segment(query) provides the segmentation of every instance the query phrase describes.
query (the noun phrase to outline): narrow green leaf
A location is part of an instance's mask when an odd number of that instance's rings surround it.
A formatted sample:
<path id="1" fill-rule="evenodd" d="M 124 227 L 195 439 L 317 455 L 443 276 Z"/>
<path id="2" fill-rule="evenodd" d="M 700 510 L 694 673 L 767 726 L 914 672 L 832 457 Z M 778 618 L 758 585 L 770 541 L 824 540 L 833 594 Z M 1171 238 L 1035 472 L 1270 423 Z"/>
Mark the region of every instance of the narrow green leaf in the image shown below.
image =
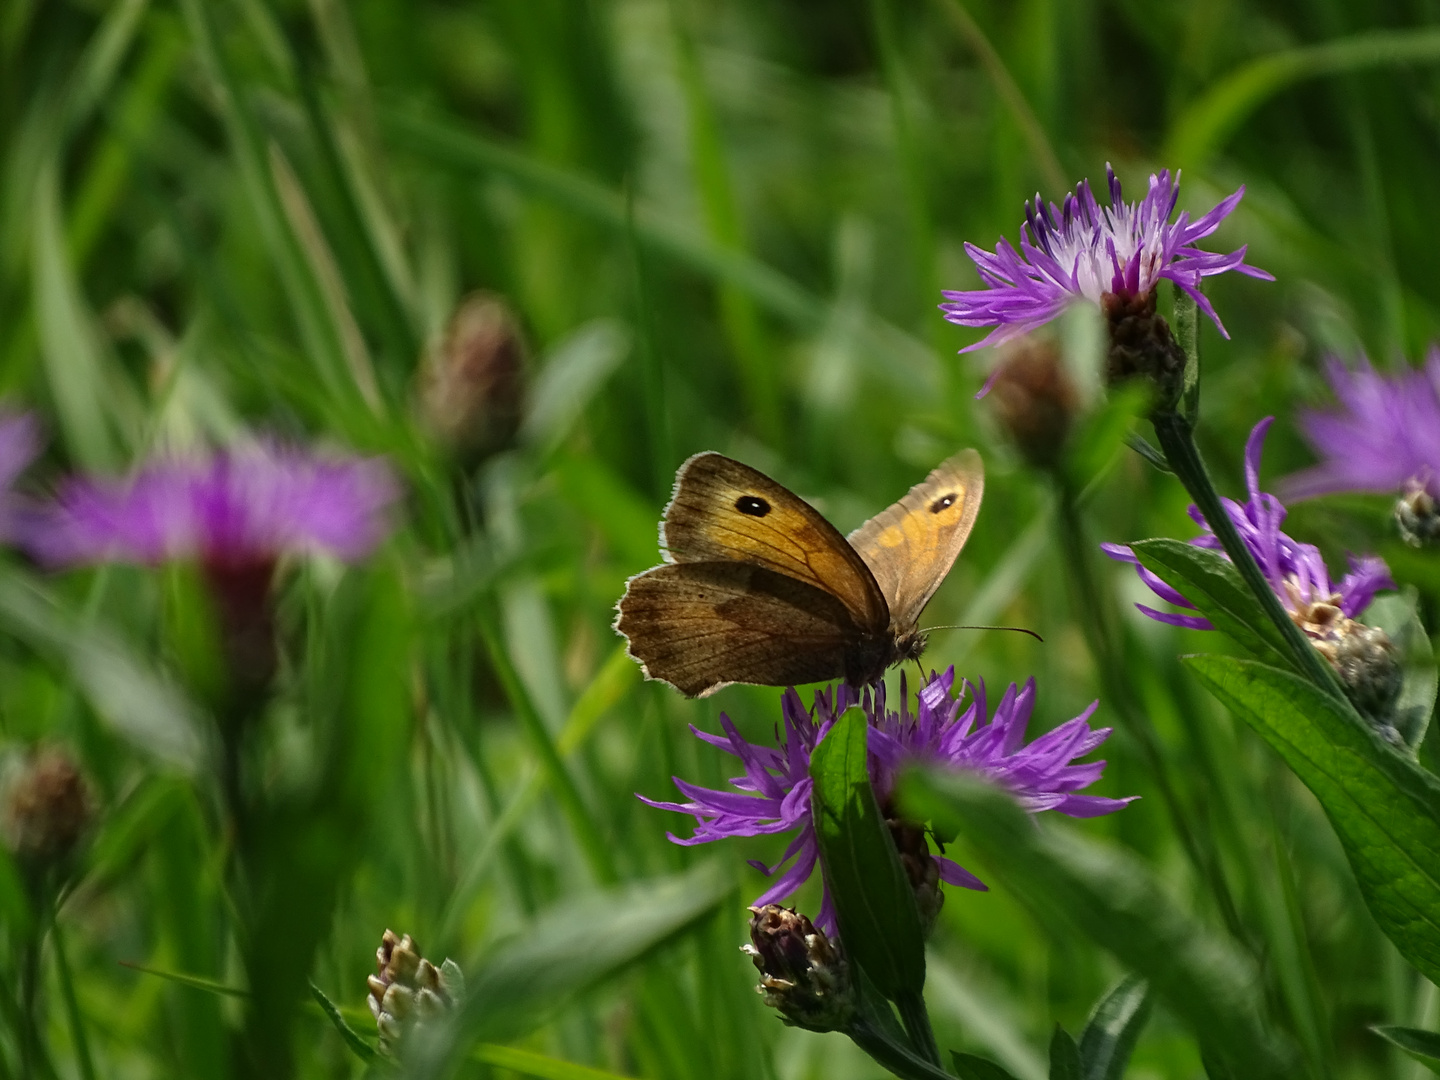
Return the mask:
<path id="1" fill-rule="evenodd" d="M 1082 1066 L 1079 1048 L 1072 1037 L 1057 1023 L 1050 1042 L 1049 1059 L 1049 1080 L 1082 1080 Z"/>
<path id="2" fill-rule="evenodd" d="M 1183 388 L 1182 404 L 1185 415 L 1193 424 L 1198 417 L 1200 397 L 1200 368 L 1198 318 L 1198 303 L 1187 293 L 1176 288 L 1174 301 L 1173 316 L 1175 336 L 1186 357 Z"/>
<path id="3" fill-rule="evenodd" d="M 563 440 L 588 404 L 624 359 L 630 348 L 629 332 L 615 320 L 598 319 L 582 326 L 558 345 L 545 360 L 531 388 L 528 407 L 520 429 L 520 440 L 549 453 Z"/>
<path id="4" fill-rule="evenodd" d="M 1367 904 L 1382 929 L 1407 959 L 1432 981 L 1440 980 L 1440 780 L 1353 716 L 1342 705 L 1297 676 L 1258 663 L 1219 656 L 1192 656 L 1185 661 L 1217 698 L 1258 732 L 1279 753 L 1322 804 L 1345 849 Z"/>
<path id="5" fill-rule="evenodd" d="M 515 1038 L 542 1024 L 563 1001 L 621 972 L 667 942 L 709 918 L 733 893 L 733 879 L 717 863 L 705 862 L 682 874 L 628 885 L 557 906 L 528 926 L 509 944 L 487 950 L 483 959 L 463 965 L 468 974 L 465 1002 L 452 1024 L 428 1043 L 417 1046 L 412 1075 L 419 1077 L 443 1075 L 446 1064 L 480 1041 Z"/>
<path id="6" fill-rule="evenodd" d="M 952 1062 L 956 1073 L 960 1080 L 1015 1080 L 1014 1076 L 999 1065 L 979 1056 L 960 1052 L 952 1052 Z"/>
<path id="7" fill-rule="evenodd" d="M 1399 1026 L 1372 1026 L 1371 1030 L 1424 1066 L 1432 1073 L 1440 1074 L 1440 1034 L 1417 1029 Z"/>
<path id="8" fill-rule="evenodd" d="M 343 1017 L 339 1009 L 331 1000 L 312 980 L 309 985 L 313 997 L 348 1047 L 361 1060 L 369 1064 L 378 1057 L 377 1051 L 356 1032 Z"/>
<path id="9" fill-rule="evenodd" d="M 550 1057 L 531 1051 L 513 1047 L 482 1043 L 470 1056 L 477 1062 L 540 1080 L 627 1080 L 623 1075 Z"/>
<path id="10" fill-rule="evenodd" d="M 1289 667 L 1284 641 L 1244 583 L 1239 573 L 1228 559 L 1215 552 L 1173 539 L 1153 539 L 1134 542 L 1130 546 L 1142 565 L 1190 600 L 1201 615 L 1260 660 Z"/>
<path id="11" fill-rule="evenodd" d="M 1151 1002 L 1148 982 L 1137 976 L 1129 974 L 1098 1001 L 1081 1035 L 1079 1049 L 1084 1080 L 1122 1080 L 1137 1041 L 1149 1017 Z"/>
<path id="12" fill-rule="evenodd" d="M 1248 62 L 1212 84 L 1209 89 L 1189 106 L 1173 125 L 1161 158 L 1172 166 L 1199 170 L 1257 108 L 1280 91 L 1302 80 L 1379 67 L 1440 62 L 1440 31 L 1403 29 L 1377 31 L 1313 45 L 1279 51 Z"/>
<path id="13" fill-rule="evenodd" d="M 1222 1046 L 1249 1078 L 1287 1076 L 1287 1055 L 1266 1033 L 1258 975 L 1246 956 L 1175 905 L 1143 862 L 1123 850 L 1089 840 L 1077 830 L 1035 822 L 1008 794 L 970 777 L 938 772 L 911 774 L 902 785 L 902 804 L 915 820 L 928 820 L 963 837 L 985 865 L 990 878 L 1011 892 L 1057 935 L 1084 934 L 1127 967 L 1148 978 L 1169 1007 L 1201 1037 Z"/>
<path id="14" fill-rule="evenodd" d="M 250 997 L 249 991 L 200 976 L 168 971 L 128 961 L 119 961 L 120 965 L 145 974 L 152 975 L 187 987 L 220 996 L 243 998 Z"/>
<path id="15" fill-rule="evenodd" d="M 848 709 L 816 749 L 811 764 L 813 817 L 827 886 L 836 909 L 841 938 L 852 961 L 862 967 L 886 998 L 922 992 L 925 979 L 924 937 L 913 893 L 875 799 L 868 774 L 868 724 L 862 710 Z"/>

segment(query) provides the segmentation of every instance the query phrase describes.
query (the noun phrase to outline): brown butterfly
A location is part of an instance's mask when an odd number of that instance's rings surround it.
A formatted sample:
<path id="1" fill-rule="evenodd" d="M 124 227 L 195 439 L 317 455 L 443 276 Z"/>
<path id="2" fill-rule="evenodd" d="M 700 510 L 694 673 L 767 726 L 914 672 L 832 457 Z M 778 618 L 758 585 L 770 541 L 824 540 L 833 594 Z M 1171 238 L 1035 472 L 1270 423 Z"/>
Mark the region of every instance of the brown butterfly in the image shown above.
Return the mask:
<path id="1" fill-rule="evenodd" d="M 917 619 L 955 561 L 975 522 L 983 490 L 983 466 L 977 451 L 966 450 L 946 460 L 896 504 L 871 519 L 846 538 L 805 501 L 759 471 L 712 451 L 695 455 L 682 464 L 661 525 L 663 564 L 630 578 L 614 624 L 649 678 L 666 681 L 688 696 L 705 696 L 732 682 L 782 686 L 843 678 L 855 687 L 875 682 L 890 665 L 920 656 L 925 644 Z"/>

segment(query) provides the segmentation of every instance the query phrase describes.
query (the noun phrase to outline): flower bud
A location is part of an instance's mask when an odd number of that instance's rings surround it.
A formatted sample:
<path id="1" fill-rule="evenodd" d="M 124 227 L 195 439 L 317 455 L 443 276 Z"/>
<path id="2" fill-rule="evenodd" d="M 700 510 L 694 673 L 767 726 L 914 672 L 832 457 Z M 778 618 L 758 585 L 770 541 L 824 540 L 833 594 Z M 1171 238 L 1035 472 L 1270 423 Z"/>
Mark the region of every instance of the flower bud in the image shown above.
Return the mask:
<path id="1" fill-rule="evenodd" d="M 377 951 L 377 974 L 369 977 L 367 1003 L 376 1019 L 380 1039 L 379 1050 L 388 1056 L 395 1056 L 412 1033 L 442 1018 L 459 1004 L 464 995 L 464 978 L 457 964 L 448 959 L 438 968 L 422 957 L 409 934 L 399 937 L 387 928 Z"/>
<path id="2" fill-rule="evenodd" d="M 1127 291 L 1106 293 L 1102 296 L 1101 307 L 1107 323 L 1109 335 L 1105 372 L 1107 385 L 1114 387 L 1141 377 L 1153 389 L 1152 414 L 1173 412 L 1180 400 L 1184 389 L 1186 357 L 1165 320 L 1156 312 L 1156 292 L 1152 289 L 1142 294 Z"/>
<path id="3" fill-rule="evenodd" d="M 757 990 L 768 1005 L 777 1009 L 787 1024 L 821 1032 L 846 1029 L 855 1011 L 855 995 L 844 953 L 804 915 L 774 904 L 749 909 L 753 914 L 750 922 L 751 944 L 741 947 L 762 974 Z"/>
<path id="4" fill-rule="evenodd" d="M 1440 504 L 1432 493 L 1426 477 L 1417 476 L 1409 479 L 1394 509 L 1394 513 L 1398 529 L 1405 542 L 1413 547 L 1433 546 L 1440 542 Z"/>
<path id="5" fill-rule="evenodd" d="M 32 753 L 27 761 L 12 774 L 6 788 L 0 820 L 0 832 L 8 849 L 23 866 L 39 869 L 47 869 L 61 864 L 72 854 L 92 820 L 92 807 L 88 788 L 76 765 L 65 751 L 57 747 L 48 747 Z"/>
<path id="6" fill-rule="evenodd" d="M 492 294 L 480 292 L 469 295 L 455 311 L 441 340 L 429 350 L 421 373 L 420 404 L 421 420 L 430 434 L 467 469 L 506 445 L 513 438 L 519 424 L 524 377 L 524 343 L 518 321 L 504 300 Z"/>
<path id="7" fill-rule="evenodd" d="M 1053 341 L 1028 335 L 1007 347 L 991 383 L 990 398 L 994 402 L 998 418 L 1028 463 L 1038 468 L 1052 468 L 1058 464 L 1080 403 L 1078 390 L 1066 371 L 1059 349 Z"/>
<path id="8" fill-rule="evenodd" d="M 940 888 L 939 865 L 930 853 L 924 827 L 896 818 L 888 818 L 887 823 L 901 863 L 913 890 L 924 934 L 928 938 L 944 904 L 944 896 Z"/>
<path id="9" fill-rule="evenodd" d="M 1388 738 L 1395 742 L 1399 738 L 1393 724 L 1396 705 L 1403 687 L 1404 675 L 1398 651 L 1384 630 L 1346 617 L 1338 606 L 1338 596 L 1329 600 L 1294 605 L 1292 618 L 1338 675 L 1352 704 Z"/>

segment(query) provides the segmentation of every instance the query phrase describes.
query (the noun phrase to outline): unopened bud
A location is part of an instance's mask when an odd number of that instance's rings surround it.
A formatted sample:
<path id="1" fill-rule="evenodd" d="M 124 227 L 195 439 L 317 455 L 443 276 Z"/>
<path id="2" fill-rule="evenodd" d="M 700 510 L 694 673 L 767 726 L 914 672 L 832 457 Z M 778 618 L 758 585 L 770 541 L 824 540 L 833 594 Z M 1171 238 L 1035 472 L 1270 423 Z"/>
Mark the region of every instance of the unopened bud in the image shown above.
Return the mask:
<path id="1" fill-rule="evenodd" d="M 1412 547 L 1425 547 L 1440 543 L 1440 503 L 1430 489 L 1437 485 L 1431 476 L 1416 476 L 1408 481 L 1394 509 L 1394 513 L 1398 529 L 1403 540 Z"/>
<path id="2" fill-rule="evenodd" d="M 9 850 L 22 865 L 38 869 L 48 869 L 64 862 L 73 852 L 91 822 L 92 810 L 88 788 L 76 765 L 65 751 L 57 747 L 48 747 L 35 752 L 12 772 L 4 794 L 3 811 L 0 815 L 0 831 Z"/>
<path id="3" fill-rule="evenodd" d="M 894 818 L 888 818 L 887 823 L 905 872 L 913 890 L 924 933 L 928 938 L 944 904 L 944 895 L 940 887 L 939 865 L 930 853 L 925 827 Z"/>
<path id="4" fill-rule="evenodd" d="M 379 1049 L 389 1057 L 401 1052 L 402 1044 L 418 1030 L 441 1019 L 460 1003 L 464 996 L 464 978 L 457 964 L 448 959 L 438 967 L 422 957 L 409 934 L 399 937 L 387 928 L 377 951 L 377 974 L 369 977 L 367 1003 L 375 1017 L 380 1038 Z"/>
<path id="5" fill-rule="evenodd" d="M 420 402 L 422 421 L 433 437 L 467 469 L 505 446 L 514 436 L 519 424 L 524 376 L 524 344 L 518 321 L 505 301 L 491 293 L 473 293 L 460 303 L 440 341 L 428 351 L 421 375 Z"/>
<path id="6" fill-rule="evenodd" d="M 1027 461 L 1038 468 L 1051 468 L 1058 464 L 1080 403 L 1078 390 L 1066 371 L 1058 347 L 1047 339 L 1027 336 L 1010 345 L 1004 353 L 991 385 L 990 400 L 994 402 L 998 418 Z"/>
<path id="7" fill-rule="evenodd" d="M 1398 650 L 1384 630 L 1346 617 L 1338 606 L 1338 596 L 1327 601 L 1318 601 L 1292 607 L 1292 618 L 1338 675 L 1352 703 L 1388 740 L 1398 741 L 1399 737 L 1394 726 L 1395 708 L 1403 688 L 1404 674 Z"/>
<path id="8" fill-rule="evenodd" d="M 750 924 L 751 944 L 742 947 L 762 976 L 756 991 L 764 997 L 766 1004 L 778 1010 L 787 1024 L 821 1032 L 847 1029 L 855 1011 L 855 995 L 844 953 L 804 915 L 777 905 L 749 908 L 752 913 Z"/>
<path id="9" fill-rule="evenodd" d="M 1173 412 L 1183 394 L 1186 360 L 1184 352 L 1174 337 L 1167 322 L 1157 313 L 1155 289 L 1142 294 L 1119 292 L 1105 293 L 1101 299 L 1101 307 L 1107 323 L 1109 338 L 1105 372 L 1107 385 L 1114 387 L 1141 378 L 1153 390 L 1151 409 L 1154 414 Z"/>

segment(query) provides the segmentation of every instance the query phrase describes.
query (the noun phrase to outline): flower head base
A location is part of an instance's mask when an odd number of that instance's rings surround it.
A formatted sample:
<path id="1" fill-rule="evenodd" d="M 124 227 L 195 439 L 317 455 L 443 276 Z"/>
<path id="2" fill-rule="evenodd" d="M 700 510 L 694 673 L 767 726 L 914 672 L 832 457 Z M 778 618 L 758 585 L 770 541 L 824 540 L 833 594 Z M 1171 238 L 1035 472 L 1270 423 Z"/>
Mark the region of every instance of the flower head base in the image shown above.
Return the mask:
<path id="1" fill-rule="evenodd" d="M 1001 344 L 1055 319 L 1070 303 L 1081 300 L 1100 305 L 1107 294 L 1146 297 L 1161 279 L 1169 280 L 1191 297 L 1224 335 L 1226 330 L 1200 288 L 1203 278 L 1232 270 L 1257 278 L 1274 280 L 1268 273 L 1244 263 L 1245 246 L 1228 254 L 1211 253 L 1195 246 L 1217 229 L 1243 197 L 1243 186 L 1193 223 L 1187 211 L 1171 222 L 1179 192 L 1179 175 L 1165 170 L 1150 176 L 1148 192 L 1138 204 L 1125 204 L 1114 170 L 1107 166 L 1110 205 L 1102 209 L 1085 180 L 1058 207 L 1037 197 L 1026 207 L 1019 252 L 1004 238 L 991 253 L 967 242 L 966 248 L 986 287 L 971 291 L 946 291 L 940 308 L 948 321 L 966 327 L 993 327 L 985 339 L 961 351 Z"/>
<path id="2" fill-rule="evenodd" d="M 19 863 L 24 867 L 43 868 L 63 862 L 75 849 L 92 820 L 93 808 L 88 786 L 69 754 L 57 747 L 48 747 L 35 752 L 12 770 L 5 787 L 0 814 L 0 837 Z"/>
<path id="3" fill-rule="evenodd" d="M 524 341 L 516 315 L 501 297 L 480 291 L 465 298 L 452 316 L 442 340 L 429 351 L 421 375 L 419 409 L 422 422 L 438 443 L 464 467 L 472 467 L 508 443 L 514 436 L 519 425 L 524 378 Z"/>
<path id="4" fill-rule="evenodd" d="M 464 999 L 464 978 L 458 965 L 448 959 L 438 968 L 422 957 L 409 935 L 398 937 L 387 928 L 377 951 L 377 974 L 369 977 L 367 1003 L 376 1019 L 381 1053 L 395 1057 L 406 1040 L 413 1038 L 415 1032 L 442 1019 Z"/>
<path id="5" fill-rule="evenodd" d="M 751 908 L 751 944 L 741 947 L 762 974 L 756 991 L 764 997 L 766 1004 L 780 1011 L 786 1024 L 820 1032 L 846 1029 L 855 1012 L 856 998 L 844 952 L 804 915 L 774 904 Z"/>
<path id="6" fill-rule="evenodd" d="M 1066 370 L 1059 348 L 1056 344 L 1037 335 L 1016 340 L 1006 348 L 991 383 L 996 413 L 1005 430 L 1030 465 L 1043 469 L 1053 468 L 1060 462 L 1074 419 L 1081 409 L 1080 392 Z"/>
<path id="7" fill-rule="evenodd" d="M 30 539 L 38 557 L 52 565 L 121 561 L 151 564 L 193 558 L 211 566 L 273 565 L 283 554 L 324 552 L 350 562 L 364 558 L 388 531 L 384 513 L 399 492 L 388 466 L 376 459 L 324 459 L 296 449 L 259 445 L 195 460 L 167 460 L 149 464 L 127 483 L 74 479 L 61 489 L 56 502 Z"/>
<path id="8" fill-rule="evenodd" d="M 893 813 L 894 784 L 903 768 L 917 763 L 976 772 L 1009 789 L 1029 811 L 1053 810 L 1080 818 L 1118 811 L 1130 801 L 1077 794 L 1100 777 L 1105 763 L 1072 764 L 1102 743 L 1111 729 L 1091 730 L 1088 722 L 1096 706 L 1026 745 L 1023 740 L 1036 697 L 1033 678 L 1022 690 L 1012 684 L 991 713 L 984 684 L 963 684 L 973 692 L 968 708 L 956 693 L 953 668 L 931 679 L 918 693 L 916 713 L 910 713 L 902 679 L 902 710 L 886 711 L 883 683 L 858 693 L 845 685 L 817 692 L 809 712 L 792 688 L 782 698 L 783 737 L 779 748 L 748 743 L 722 713 L 723 737 L 695 731 L 696 736 L 740 758 L 746 774 L 730 781 L 737 791 L 712 791 L 675 778 L 676 787 L 691 801 L 674 803 L 642 799 L 650 805 L 695 816 L 696 826 L 691 838 L 670 837 L 677 844 L 692 845 L 729 837 L 795 833 L 777 865 L 753 864 L 765 874 L 780 876 L 754 903 L 759 908 L 791 896 L 809 879 L 820 856 L 811 811 L 810 756 L 841 714 L 854 704 L 863 708 L 869 722 L 870 779 L 878 802 L 889 823 L 922 908 L 939 909 L 938 882 L 979 890 L 987 888 L 974 874 L 942 855 L 929 855 L 921 823 L 904 822 Z M 814 924 L 833 935 L 837 923 L 828 893 Z"/>
<path id="9" fill-rule="evenodd" d="M 1333 357 L 1327 365 L 1327 376 L 1340 405 L 1337 409 L 1307 411 L 1300 416 L 1300 428 L 1322 462 L 1281 482 L 1286 496 L 1297 499 L 1343 491 L 1395 493 L 1401 497 L 1394 512 L 1406 541 L 1419 546 L 1440 536 L 1440 519 L 1434 508 L 1440 497 L 1440 346 L 1431 346 L 1424 368 L 1389 377 L 1376 372 L 1364 357 L 1353 371 Z"/>
<path id="10" fill-rule="evenodd" d="M 1384 560 L 1374 556 L 1350 559 L 1350 571 L 1338 584 L 1333 582 L 1321 553 L 1315 545 L 1299 542 L 1280 530 L 1287 513 L 1279 498 L 1260 490 L 1258 481 L 1264 438 L 1275 418 L 1269 417 L 1256 424 L 1248 440 L 1245 457 L 1248 498 L 1243 505 L 1227 498 L 1221 501 L 1233 524 L 1291 618 L 1341 676 L 1358 707 L 1373 717 L 1382 718 L 1398 693 L 1398 668 L 1393 661 L 1393 650 L 1383 632 L 1355 621 L 1381 589 L 1395 588 Z M 1141 579 L 1162 599 L 1191 612 L 1196 605 L 1141 565 L 1131 549 L 1126 545 L 1102 544 L 1102 549 L 1112 558 L 1134 564 Z M 1139 603 L 1135 607 L 1155 621 L 1194 629 L 1211 630 L 1215 627 L 1201 615 L 1159 611 Z M 1190 506 L 1190 515 L 1206 532 L 1190 542 L 1196 546 L 1219 551 L 1222 545 L 1197 507 Z"/>

